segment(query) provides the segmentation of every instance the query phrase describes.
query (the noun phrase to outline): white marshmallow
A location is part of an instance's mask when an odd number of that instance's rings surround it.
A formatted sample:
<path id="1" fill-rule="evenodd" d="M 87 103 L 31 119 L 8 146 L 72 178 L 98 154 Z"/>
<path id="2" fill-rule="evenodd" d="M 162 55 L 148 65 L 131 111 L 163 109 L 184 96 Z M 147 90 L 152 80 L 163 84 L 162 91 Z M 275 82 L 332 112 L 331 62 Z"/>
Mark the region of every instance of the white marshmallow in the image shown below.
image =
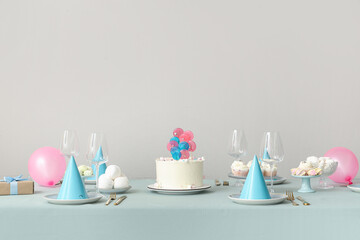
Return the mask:
<path id="1" fill-rule="evenodd" d="M 129 182 L 127 177 L 125 176 L 123 177 L 117 177 L 114 181 L 114 188 L 124 188 L 129 186 Z"/>
<path id="2" fill-rule="evenodd" d="M 113 180 L 106 175 L 104 174 L 103 174 L 99 177 L 98 182 L 99 187 L 98 185 L 98 187 L 102 189 L 112 189 L 114 184 Z"/>
<path id="3" fill-rule="evenodd" d="M 115 165 L 111 165 L 106 168 L 105 175 L 106 175 L 113 180 L 116 178 L 121 176 L 121 170 L 119 166 Z"/>

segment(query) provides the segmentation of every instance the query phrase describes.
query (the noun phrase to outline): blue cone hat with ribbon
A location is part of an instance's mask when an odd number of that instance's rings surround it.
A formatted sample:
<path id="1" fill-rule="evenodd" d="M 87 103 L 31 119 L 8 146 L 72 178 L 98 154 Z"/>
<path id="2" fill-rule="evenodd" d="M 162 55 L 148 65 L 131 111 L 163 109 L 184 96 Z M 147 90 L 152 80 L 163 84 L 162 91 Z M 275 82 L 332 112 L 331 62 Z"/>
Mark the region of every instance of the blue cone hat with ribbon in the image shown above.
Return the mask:
<path id="1" fill-rule="evenodd" d="M 87 199 L 88 197 L 87 193 L 86 191 L 78 169 L 77 165 L 73 156 L 72 156 L 68 164 L 63 181 L 62 185 L 59 192 L 57 200 L 58 199 L 64 200 L 83 199 Z"/>
<path id="2" fill-rule="evenodd" d="M 258 199 L 269 199 L 271 198 L 264 179 L 258 160 L 257 156 L 255 155 L 251 166 L 245 182 L 243 188 L 241 192 L 240 199 L 247 199 L 251 200 Z"/>

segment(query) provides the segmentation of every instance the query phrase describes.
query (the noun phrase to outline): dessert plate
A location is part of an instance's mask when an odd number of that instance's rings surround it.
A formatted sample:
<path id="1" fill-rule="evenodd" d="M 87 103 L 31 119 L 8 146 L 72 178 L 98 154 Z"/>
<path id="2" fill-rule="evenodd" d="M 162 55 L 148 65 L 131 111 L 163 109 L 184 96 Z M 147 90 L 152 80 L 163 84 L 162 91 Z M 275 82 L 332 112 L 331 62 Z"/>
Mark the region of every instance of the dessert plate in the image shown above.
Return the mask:
<path id="1" fill-rule="evenodd" d="M 360 192 L 360 184 L 351 184 L 353 185 L 348 185 L 347 188 L 349 188 L 351 191 L 356 192 Z"/>
<path id="2" fill-rule="evenodd" d="M 158 188 L 153 185 L 155 184 L 152 184 L 147 186 L 148 190 L 162 194 L 178 195 L 189 194 L 193 194 L 201 192 L 211 188 L 211 185 L 203 185 L 202 187 L 198 187 L 190 189 L 168 189 Z"/>
<path id="3" fill-rule="evenodd" d="M 91 203 L 97 202 L 99 200 L 103 197 L 101 194 L 93 193 L 89 193 L 89 192 L 87 193 L 89 198 L 87 199 L 81 199 L 67 200 L 63 200 L 57 199 L 58 195 L 59 194 L 51 194 L 43 196 L 43 198 L 49 202 L 49 203 L 61 205 L 75 205 Z"/>
<path id="4" fill-rule="evenodd" d="M 132 187 L 130 186 L 122 188 L 110 189 L 103 189 L 99 188 L 99 192 L 102 193 L 106 194 L 115 193 L 122 193 L 127 191 Z"/>
<path id="5" fill-rule="evenodd" d="M 97 184 L 96 183 L 96 180 L 94 179 L 91 180 L 87 178 L 94 178 L 95 176 L 93 175 L 91 176 L 81 176 L 82 180 L 83 180 L 84 184 L 93 185 Z"/>
<path id="6" fill-rule="evenodd" d="M 277 204 L 282 202 L 287 198 L 285 194 L 277 193 L 271 193 L 271 199 L 257 199 L 253 200 L 245 199 L 240 199 L 240 194 L 232 194 L 228 196 L 234 203 L 246 205 L 268 205 Z"/>
<path id="7" fill-rule="evenodd" d="M 279 184 L 280 184 L 284 183 L 287 179 L 288 178 L 278 176 L 274 176 L 276 177 L 273 177 L 273 183 L 274 185 Z M 246 177 L 236 176 L 231 173 L 230 174 L 229 172 L 228 177 L 236 179 L 240 179 L 239 180 L 244 182 L 246 179 Z M 271 180 L 270 177 L 264 177 L 266 184 L 269 185 L 271 184 Z"/>

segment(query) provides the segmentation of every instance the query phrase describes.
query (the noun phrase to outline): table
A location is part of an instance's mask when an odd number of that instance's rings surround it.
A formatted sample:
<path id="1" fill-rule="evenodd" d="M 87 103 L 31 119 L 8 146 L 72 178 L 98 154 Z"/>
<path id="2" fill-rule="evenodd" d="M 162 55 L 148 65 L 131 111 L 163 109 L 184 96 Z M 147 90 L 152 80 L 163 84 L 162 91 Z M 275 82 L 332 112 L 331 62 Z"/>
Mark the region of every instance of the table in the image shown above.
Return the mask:
<path id="1" fill-rule="evenodd" d="M 110 205 L 104 206 L 105 198 L 96 204 L 78 205 L 53 205 L 46 202 L 41 196 L 49 193 L 57 192 L 60 188 L 44 188 L 36 187 L 36 194 L 19 196 L 0 196 L 0 239 L 79 239 L 155 239 L 159 240 L 166 239 L 293 239 L 358 239 L 358 225 L 360 218 L 360 194 L 352 192 L 345 187 L 338 187 L 332 190 L 321 190 L 315 193 L 301 194 L 295 192 L 300 186 L 300 180 L 290 179 L 288 183 L 273 186 L 277 192 L 294 191 L 295 196 L 300 195 L 306 200 L 310 202 L 312 206 L 303 206 L 293 207 L 288 200 L 282 204 L 267 206 L 249 206 L 235 204 L 228 199 L 228 195 L 240 191 L 235 186 L 215 186 L 213 179 L 204 182 L 212 185 L 211 189 L 203 193 L 191 195 L 165 195 L 149 192 L 145 187 L 155 181 L 150 179 L 131 181 L 132 189 L 125 194 L 129 197 L 119 206 Z"/>

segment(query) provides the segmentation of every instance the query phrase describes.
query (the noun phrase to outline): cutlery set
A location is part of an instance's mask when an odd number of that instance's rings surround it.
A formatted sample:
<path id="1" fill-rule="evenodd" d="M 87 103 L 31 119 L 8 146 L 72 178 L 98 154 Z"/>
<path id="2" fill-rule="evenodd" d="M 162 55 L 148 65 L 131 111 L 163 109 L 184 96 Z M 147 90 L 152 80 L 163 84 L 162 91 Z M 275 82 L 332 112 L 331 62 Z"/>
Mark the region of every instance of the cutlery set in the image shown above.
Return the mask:
<path id="1" fill-rule="evenodd" d="M 125 195 L 118 198 L 117 200 L 116 199 L 116 193 L 111 193 L 108 199 L 105 204 L 106 206 L 110 204 L 113 200 L 115 200 L 116 200 L 116 201 L 115 202 L 114 204 L 115 206 L 120 204 L 121 202 L 127 198 L 127 196 Z"/>
<path id="2" fill-rule="evenodd" d="M 292 205 L 295 206 L 299 206 L 299 204 L 295 202 L 295 198 L 293 193 L 292 191 L 286 191 L 287 200 L 291 201 Z M 304 206 L 306 206 L 310 205 L 310 203 L 304 200 L 301 196 L 297 196 L 296 199 L 297 199 L 302 202 Z"/>

